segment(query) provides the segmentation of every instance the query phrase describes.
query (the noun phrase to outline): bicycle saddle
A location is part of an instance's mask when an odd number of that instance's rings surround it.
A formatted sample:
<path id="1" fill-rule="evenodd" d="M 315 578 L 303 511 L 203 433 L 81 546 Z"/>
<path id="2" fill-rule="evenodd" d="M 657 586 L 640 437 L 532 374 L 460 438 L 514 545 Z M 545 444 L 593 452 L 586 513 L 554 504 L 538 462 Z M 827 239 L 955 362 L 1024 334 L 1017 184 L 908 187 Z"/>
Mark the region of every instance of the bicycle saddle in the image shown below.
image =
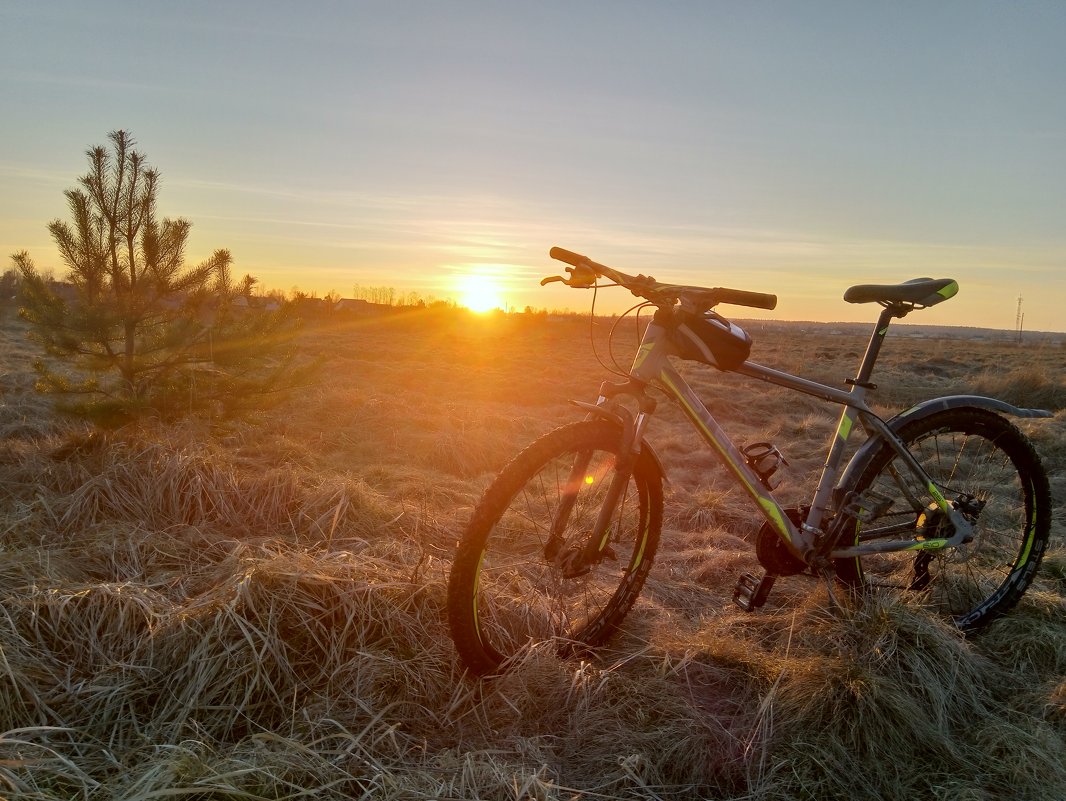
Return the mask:
<path id="1" fill-rule="evenodd" d="M 842 297 L 848 303 L 860 303 L 875 302 L 887 305 L 906 304 L 918 307 L 928 307 L 953 297 L 958 291 L 958 283 L 952 279 L 919 278 L 894 285 L 859 285 L 848 288 Z"/>

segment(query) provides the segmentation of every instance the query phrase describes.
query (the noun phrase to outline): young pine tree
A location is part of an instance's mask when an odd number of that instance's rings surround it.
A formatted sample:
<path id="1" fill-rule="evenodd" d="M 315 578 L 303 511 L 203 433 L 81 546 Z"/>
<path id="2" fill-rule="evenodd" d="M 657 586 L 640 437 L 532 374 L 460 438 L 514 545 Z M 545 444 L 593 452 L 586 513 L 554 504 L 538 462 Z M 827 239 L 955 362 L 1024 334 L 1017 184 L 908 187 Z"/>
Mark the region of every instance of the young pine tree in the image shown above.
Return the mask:
<path id="1" fill-rule="evenodd" d="M 184 252 L 191 225 L 186 219 L 157 218 L 159 173 L 150 167 L 125 130 L 110 133 L 111 150 L 98 146 L 88 151 L 89 171 L 66 195 L 72 221 L 55 220 L 47 226 L 69 271 L 64 285 L 43 278 L 25 251 L 12 256 L 21 280 L 22 314 L 50 358 L 37 361 L 38 390 L 56 394 L 59 409 L 107 425 L 148 415 L 167 419 L 193 414 L 230 417 L 258 406 L 263 398 L 292 382 L 290 343 L 294 322 L 284 308 L 272 311 L 248 309 L 254 277 L 235 283 L 231 277 L 231 255 L 222 248 L 196 267 L 185 267 Z"/>

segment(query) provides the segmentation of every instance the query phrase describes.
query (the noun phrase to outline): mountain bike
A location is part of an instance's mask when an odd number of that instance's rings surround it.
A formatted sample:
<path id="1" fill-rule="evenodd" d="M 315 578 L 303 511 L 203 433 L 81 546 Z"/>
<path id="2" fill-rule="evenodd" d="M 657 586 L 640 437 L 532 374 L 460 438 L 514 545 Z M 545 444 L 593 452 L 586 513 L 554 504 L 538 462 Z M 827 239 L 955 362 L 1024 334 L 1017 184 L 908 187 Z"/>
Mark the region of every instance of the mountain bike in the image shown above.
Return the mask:
<path id="1" fill-rule="evenodd" d="M 625 274 L 571 251 L 553 247 L 550 256 L 567 264 L 567 275 L 544 278 L 576 288 L 622 287 L 643 300 L 634 307 L 654 309 L 625 380 L 603 382 L 596 403 L 573 401 L 587 417 L 543 435 L 515 457 L 491 483 L 476 506 L 458 545 L 448 585 L 448 617 L 452 637 L 464 665 L 476 675 L 497 673 L 532 644 L 550 642 L 564 657 L 604 643 L 618 628 L 633 605 L 652 566 L 663 525 L 663 466 L 645 435 L 657 404 L 652 388 L 672 400 L 766 519 L 754 541 L 756 556 L 765 573 L 740 575 L 732 596 L 741 609 L 761 608 L 777 578 L 806 572 L 825 579 L 832 599 L 834 587 L 912 594 L 965 632 L 973 631 L 1014 606 L 1031 583 L 1048 543 L 1051 513 L 1048 477 L 1031 442 L 1008 418 L 1050 417 L 1050 413 L 971 394 L 933 398 L 884 421 L 866 403 L 875 364 L 892 320 L 948 300 L 959 291 L 955 280 L 921 278 L 894 285 L 858 285 L 844 292 L 847 303 L 877 303 L 882 309 L 856 373 L 842 390 L 749 361 L 752 340 L 742 328 L 713 310 L 720 303 L 769 310 L 776 306 L 776 295 L 741 290 L 660 283 L 650 276 Z M 738 449 L 670 361 L 692 360 L 843 406 L 811 503 L 787 509 L 774 497 L 774 475 L 784 458 L 769 442 Z M 868 436 L 843 468 L 846 446 L 858 423 Z"/>

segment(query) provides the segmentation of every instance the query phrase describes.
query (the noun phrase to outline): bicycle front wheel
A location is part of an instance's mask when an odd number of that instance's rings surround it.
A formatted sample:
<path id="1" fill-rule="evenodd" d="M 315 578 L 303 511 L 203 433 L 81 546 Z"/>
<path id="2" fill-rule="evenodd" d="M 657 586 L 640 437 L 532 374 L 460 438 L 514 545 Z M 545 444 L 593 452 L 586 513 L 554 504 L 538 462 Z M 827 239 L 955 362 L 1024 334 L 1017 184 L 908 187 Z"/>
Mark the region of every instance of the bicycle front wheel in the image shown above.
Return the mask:
<path id="1" fill-rule="evenodd" d="M 1014 606 L 1031 583 L 1048 543 L 1051 511 L 1049 480 L 1037 454 L 1026 436 L 1005 418 L 982 409 L 969 407 L 946 410 L 903 426 L 899 434 L 946 499 L 965 515 L 974 528 L 974 539 L 955 548 L 894 552 L 837 560 L 837 577 L 851 585 L 896 593 L 911 592 L 966 631 L 975 630 Z M 885 443 L 849 489 L 859 494 L 859 504 L 870 511 L 871 520 L 856 524 L 851 541 L 856 544 L 894 538 L 935 539 L 951 536 L 953 528 L 893 449 Z"/>
<path id="2" fill-rule="evenodd" d="M 452 636 L 463 663 L 474 673 L 481 675 L 495 672 L 530 645 L 550 641 L 562 655 L 603 643 L 617 628 L 637 598 L 651 566 L 661 531 L 663 506 L 662 477 L 658 463 L 646 448 L 636 459 L 627 484 L 610 511 L 606 545 L 594 549 L 596 558 L 582 559 L 621 454 L 623 432 L 615 425 L 601 419 L 566 425 L 541 437 L 516 457 L 491 484 L 474 511 L 457 551 L 448 587 L 448 615 Z"/>

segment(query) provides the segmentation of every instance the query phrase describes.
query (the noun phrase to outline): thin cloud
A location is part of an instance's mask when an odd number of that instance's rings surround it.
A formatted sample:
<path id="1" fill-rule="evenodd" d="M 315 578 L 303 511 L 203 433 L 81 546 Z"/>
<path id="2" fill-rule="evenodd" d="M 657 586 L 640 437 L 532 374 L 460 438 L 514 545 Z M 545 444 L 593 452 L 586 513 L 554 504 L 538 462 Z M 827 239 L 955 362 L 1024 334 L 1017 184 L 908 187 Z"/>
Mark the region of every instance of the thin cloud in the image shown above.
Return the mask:
<path id="1" fill-rule="evenodd" d="M 156 92 L 164 88 L 159 85 L 133 81 L 108 79 L 86 75 L 50 73 L 35 71 L 17 71 L 8 75 L 8 81 L 18 83 L 59 86 L 82 89 L 100 89 L 124 91 L 137 91 Z"/>
<path id="2" fill-rule="evenodd" d="M 8 163 L 0 163 L 0 175 L 10 178 L 50 185 L 58 183 L 71 184 L 71 177 L 69 173 L 57 170 L 51 170 Z"/>

